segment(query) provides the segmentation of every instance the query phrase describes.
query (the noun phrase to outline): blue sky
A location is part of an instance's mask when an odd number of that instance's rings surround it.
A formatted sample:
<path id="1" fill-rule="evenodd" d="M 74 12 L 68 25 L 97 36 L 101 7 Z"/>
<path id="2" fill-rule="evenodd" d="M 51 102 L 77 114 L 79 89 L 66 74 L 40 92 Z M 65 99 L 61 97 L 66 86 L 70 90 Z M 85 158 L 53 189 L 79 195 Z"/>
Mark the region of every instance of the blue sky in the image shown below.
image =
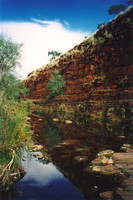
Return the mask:
<path id="1" fill-rule="evenodd" d="M 0 0 L 0 33 L 6 34 L 9 38 L 10 36 L 14 42 L 22 43 L 23 45 L 21 62 L 22 64 L 22 68 L 18 70 L 18 73 L 25 77 L 32 71 L 44 65 L 49 62 L 48 51 L 55 50 L 63 53 L 72 48 L 77 44 L 84 40 L 85 36 L 89 36 L 97 30 L 97 25 L 102 23 L 106 23 L 115 17 L 115 15 L 108 15 L 108 9 L 111 5 L 116 4 L 114 5 L 126 3 L 127 0 Z"/>
<path id="2" fill-rule="evenodd" d="M 97 28 L 97 24 L 101 23 L 105 23 L 112 19 L 112 16 L 108 14 L 107 10 L 111 5 L 116 4 L 124 3 L 127 1 L 125 0 L 0 0 L 1 4 L 1 13 L 0 20 L 3 21 L 31 21 L 32 18 L 35 18 L 43 20 L 54 20 L 67 21 L 70 25 L 70 29 L 88 31 L 88 30 L 95 31 Z"/>

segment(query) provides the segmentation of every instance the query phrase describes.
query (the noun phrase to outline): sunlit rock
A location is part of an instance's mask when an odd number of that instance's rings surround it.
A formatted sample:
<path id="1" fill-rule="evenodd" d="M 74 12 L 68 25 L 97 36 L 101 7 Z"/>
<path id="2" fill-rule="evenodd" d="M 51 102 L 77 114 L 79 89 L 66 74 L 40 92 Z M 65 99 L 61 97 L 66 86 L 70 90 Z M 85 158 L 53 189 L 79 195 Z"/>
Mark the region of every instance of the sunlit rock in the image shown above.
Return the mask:
<path id="1" fill-rule="evenodd" d="M 127 147 L 123 146 L 122 145 L 121 150 L 126 152 L 127 151 Z"/>
<path id="2" fill-rule="evenodd" d="M 40 118 L 37 120 L 41 121 L 44 119 Z"/>
<path id="3" fill-rule="evenodd" d="M 79 140 L 64 140 L 63 142 L 59 143 L 59 145 L 68 146 L 75 145 L 79 144 Z"/>
<path id="4" fill-rule="evenodd" d="M 109 159 L 104 156 L 100 156 L 102 157 L 99 157 L 93 160 L 92 163 L 94 165 L 102 165 L 107 164 Z"/>
<path id="5" fill-rule="evenodd" d="M 65 123 L 67 124 L 71 124 L 74 123 L 70 120 L 65 120 Z"/>
<path id="6" fill-rule="evenodd" d="M 114 162 L 112 158 L 110 158 L 109 160 L 108 158 L 107 164 L 113 164 Z"/>
<path id="7" fill-rule="evenodd" d="M 121 148 L 122 151 L 127 152 L 133 153 L 133 145 L 127 144 L 123 144 L 123 146 Z"/>
<path id="8" fill-rule="evenodd" d="M 55 122 L 59 122 L 59 119 L 55 118 L 53 118 L 54 123 Z"/>
<path id="9" fill-rule="evenodd" d="M 102 170 L 102 166 L 95 166 L 92 168 L 92 172 L 101 172 Z"/>
<path id="10" fill-rule="evenodd" d="M 90 149 L 88 148 L 77 148 L 76 150 L 75 148 L 75 153 L 79 155 L 79 154 L 83 156 L 85 156 L 89 155 L 90 151 Z"/>
<path id="11" fill-rule="evenodd" d="M 124 147 L 133 147 L 131 144 L 123 144 Z"/>
<path id="12" fill-rule="evenodd" d="M 125 136 L 121 135 L 117 137 L 124 139 L 127 138 L 125 137 L 127 136 Z"/>
<path id="13" fill-rule="evenodd" d="M 38 158 L 39 159 L 43 159 L 43 156 L 39 155 Z"/>
<path id="14" fill-rule="evenodd" d="M 54 150 L 57 150 L 62 148 L 62 146 L 63 145 L 59 144 L 55 146 L 54 145 Z"/>
<path id="15" fill-rule="evenodd" d="M 30 148 L 33 148 L 32 151 L 37 151 L 43 149 L 43 146 L 41 145 L 35 145 Z"/>
<path id="16" fill-rule="evenodd" d="M 100 152 L 99 151 L 98 156 L 104 156 L 109 157 L 113 155 L 114 153 L 114 151 L 112 150 L 105 150 Z"/>

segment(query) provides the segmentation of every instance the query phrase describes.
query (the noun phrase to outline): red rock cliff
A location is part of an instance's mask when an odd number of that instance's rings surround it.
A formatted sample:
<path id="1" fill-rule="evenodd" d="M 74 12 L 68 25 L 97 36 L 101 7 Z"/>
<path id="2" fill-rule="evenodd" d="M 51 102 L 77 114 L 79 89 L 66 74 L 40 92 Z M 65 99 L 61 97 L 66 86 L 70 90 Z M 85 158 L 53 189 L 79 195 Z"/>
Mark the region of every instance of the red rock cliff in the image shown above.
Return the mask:
<path id="1" fill-rule="evenodd" d="M 66 83 L 65 94 L 61 97 L 56 98 L 56 101 L 73 102 L 79 101 L 98 100 L 109 100 L 107 99 L 114 100 L 119 99 L 131 100 L 133 96 L 132 95 L 133 78 L 132 74 L 133 64 L 133 19 L 133 7 L 126 12 L 110 22 L 92 36 L 83 41 L 83 42 L 64 54 L 57 59 L 51 62 L 47 65 L 29 74 L 29 75 L 25 81 L 27 86 L 30 90 L 28 97 L 32 99 L 45 99 L 48 93 L 46 89 L 49 80 L 52 76 L 55 69 L 57 69 L 65 77 Z"/>

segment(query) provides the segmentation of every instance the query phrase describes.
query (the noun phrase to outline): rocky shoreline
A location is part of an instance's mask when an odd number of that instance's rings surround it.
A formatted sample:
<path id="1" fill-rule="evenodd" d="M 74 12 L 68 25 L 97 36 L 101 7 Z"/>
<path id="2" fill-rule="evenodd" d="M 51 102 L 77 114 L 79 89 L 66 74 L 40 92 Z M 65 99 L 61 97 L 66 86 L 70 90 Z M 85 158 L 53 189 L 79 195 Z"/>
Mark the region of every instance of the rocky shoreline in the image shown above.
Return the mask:
<path id="1" fill-rule="evenodd" d="M 132 200 L 133 198 L 133 146 L 132 146 L 128 144 L 124 144 L 121 149 L 122 151 L 124 150 L 125 152 L 122 152 L 116 153 L 111 150 L 106 150 L 99 153 L 98 152 L 97 158 L 92 161 L 90 167 L 91 170 L 96 176 L 97 174 L 109 176 L 111 175 L 116 176 L 117 179 L 121 180 L 121 182 L 119 186 L 114 193 L 114 191 L 106 191 L 101 193 L 100 196 L 105 200 L 113 200 L 117 198 L 115 197 L 119 197 L 119 199 L 126 200 Z"/>

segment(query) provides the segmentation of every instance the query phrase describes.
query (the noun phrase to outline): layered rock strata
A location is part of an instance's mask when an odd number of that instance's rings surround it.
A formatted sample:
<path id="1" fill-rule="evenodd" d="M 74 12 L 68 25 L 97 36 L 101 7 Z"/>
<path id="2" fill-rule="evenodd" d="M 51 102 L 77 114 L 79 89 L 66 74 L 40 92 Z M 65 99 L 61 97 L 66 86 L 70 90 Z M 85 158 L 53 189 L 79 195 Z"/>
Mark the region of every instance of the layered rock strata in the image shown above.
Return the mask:
<path id="1" fill-rule="evenodd" d="M 115 19 L 110 22 L 92 36 L 83 41 L 83 42 L 59 57 L 59 58 L 51 62 L 45 66 L 29 74 L 29 75 L 25 81 L 27 86 L 31 90 L 27 98 L 36 99 L 46 99 L 48 92 L 46 88 L 48 83 L 50 79 L 53 75 L 53 70 L 58 70 L 61 75 L 63 75 L 66 81 L 66 86 L 64 95 L 53 100 L 60 102 L 74 102 L 102 100 L 110 101 L 119 100 L 127 102 L 133 97 L 132 91 L 133 81 L 132 73 L 133 65 L 133 50 L 132 46 L 133 42 L 133 22 L 132 18 L 133 8 L 131 8 L 123 14 L 120 15 Z"/>

